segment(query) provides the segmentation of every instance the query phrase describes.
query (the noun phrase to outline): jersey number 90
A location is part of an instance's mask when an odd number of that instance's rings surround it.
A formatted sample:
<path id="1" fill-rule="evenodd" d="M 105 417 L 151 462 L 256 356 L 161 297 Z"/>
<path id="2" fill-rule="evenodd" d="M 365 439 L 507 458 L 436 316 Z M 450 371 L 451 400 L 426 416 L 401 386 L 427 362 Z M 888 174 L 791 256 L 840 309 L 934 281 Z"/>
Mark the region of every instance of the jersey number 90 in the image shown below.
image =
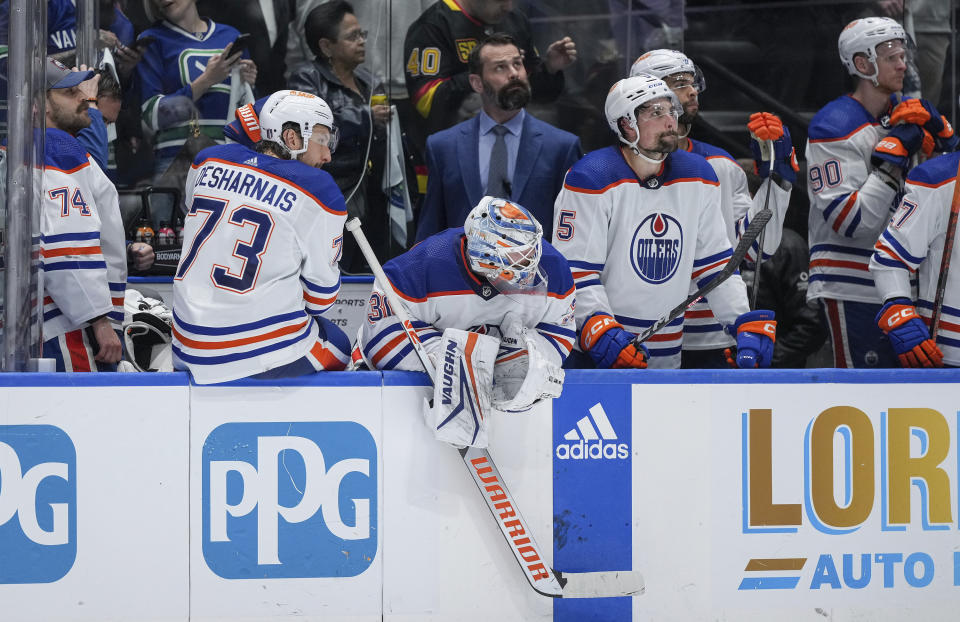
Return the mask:
<path id="1" fill-rule="evenodd" d="M 814 193 L 818 193 L 825 187 L 834 187 L 838 185 L 842 182 L 842 175 L 839 161 L 835 160 L 828 160 L 822 166 L 811 166 L 809 170 L 810 187 Z"/>

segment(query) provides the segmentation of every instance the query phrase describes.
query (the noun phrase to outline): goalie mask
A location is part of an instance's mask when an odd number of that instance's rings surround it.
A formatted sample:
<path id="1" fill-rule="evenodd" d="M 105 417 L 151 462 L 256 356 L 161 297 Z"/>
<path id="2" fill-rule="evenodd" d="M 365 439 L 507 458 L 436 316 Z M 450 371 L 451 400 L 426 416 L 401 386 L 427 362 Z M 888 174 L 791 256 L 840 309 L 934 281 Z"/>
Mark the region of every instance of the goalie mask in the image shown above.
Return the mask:
<path id="1" fill-rule="evenodd" d="M 638 121 L 652 120 L 668 114 L 673 116 L 675 120 L 679 118 L 683 110 L 678 98 L 662 79 L 653 76 L 643 74 L 623 79 L 614 84 L 607 95 L 604 111 L 610 128 L 618 137 L 620 142 L 630 147 L 635 154 L 650 162 L 657 163 L 663 160 L 654 160 L 643 155 L 638 146 L 640 136 Z M 632 141 L 628 141 L 620 127 L 620 119 L 626 119 L 628 125 L 638 136 Z"/>
<path id="2" fill-rule="evenodd" d="M 680 74 L 690 74 L 692 81 L 692 86 L 696 88 L 698 95 L 706 90 L 705 78 L 699 68 L 684 54 L 675 50 L 659 49 L 650 51 L 640 56 L 631 67 L 629 76 L 634 77 L 644 74 L 663 79 L 671 87 L 675 86 L 666 78 Z"/>
<path id="3" fill-rule="evenodd" d="M 848 24 L 841 33 L 838 40 L 838 50 L 842 62 L 850 74 L 869 80 L 876 86 L 878 85 L 877 47 L 885 43 L 897 40 L 906 46 L 906 34 L 902 26 L 894 20 L 886 17 L 870 17 L 855 20 Z M 863 54 L 874 67 L 873 75 L 862 74 L 856 67 L 854 59 L 857 54 Z"/>
<path id="4" fill-rule="evenodd" d="M 507 200 L 486 196 L 468 215 L 464 227 L 469 266 L 472 271 L 485 277 L 502 293 L 534 293 L 546 289 L 546 277 L 538 266 L 542 251 L 542 227 L 526 208 Z"/>
<path id="5" fill-rule="evenodd" d="M 335 124 L 331 109 L 323 99 L 311 94 L 293 90 L 283 90 L 273 93 L 264 104 L 259 117 L 261 138 L 276 143 L 293 156 L 306 152 L 315 125 L 322 125 L 330 130 L 330 138 L 327 144 L 332 154 L 339 142 L 339 132 Z M 297 124 L 303 144 L 301 149 L 295 150 L 288 148 L 282 137 L 283 125 L 288 122 Z"/>

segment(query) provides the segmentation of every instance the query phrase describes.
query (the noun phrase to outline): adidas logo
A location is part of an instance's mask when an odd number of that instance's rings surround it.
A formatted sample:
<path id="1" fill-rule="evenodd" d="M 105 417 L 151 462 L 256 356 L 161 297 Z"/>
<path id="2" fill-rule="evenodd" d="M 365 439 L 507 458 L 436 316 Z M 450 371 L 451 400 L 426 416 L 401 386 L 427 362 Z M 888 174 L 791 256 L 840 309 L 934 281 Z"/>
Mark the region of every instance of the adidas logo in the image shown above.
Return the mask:
<path id="1" fill-rule="evenodd" d="M 253 166 L 257 166 L 258 165 L 258 161 L 256 156 L 254 156 L 244 161 L 243 163 L 249 165 Z"/>
<path id="2" fill-rule="evenodd" d="M 576 427 L 567 432 L 563 439 L 570 442 L 558 444 L 555 452 L 558 459 L 572 459 L 576 460 L 597 459 L 627 459 L 630 454 L 629 444 L 615 442 L 618 438 L 600 402 L 589 409 L 589 415 L 582 418 L 577 422 Z"/>

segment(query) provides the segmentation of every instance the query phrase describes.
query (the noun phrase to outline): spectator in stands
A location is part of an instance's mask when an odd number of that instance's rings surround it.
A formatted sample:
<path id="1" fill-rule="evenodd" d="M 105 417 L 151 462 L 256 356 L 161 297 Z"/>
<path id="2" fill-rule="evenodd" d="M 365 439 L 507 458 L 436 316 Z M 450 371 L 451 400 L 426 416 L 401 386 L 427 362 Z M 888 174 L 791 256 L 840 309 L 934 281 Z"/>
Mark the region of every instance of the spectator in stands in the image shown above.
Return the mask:
<path id="1" fill-rule="evenodd" d="M 116 189 L 73 135 L 90 124 L 86 91 L 78 86 L 88 80 L 96 89 L 97 76 L 86 70 L 73 72 L 50 57 L 46 65 L 46 133 L 41 216 L 42 256 L 44 265 L 43 330 L 44 336 L 43 357 L 55 359 L 57 371 L 113 371 L 123 352 L 118 332 L 123 318 L 123 305 L 126 280 L 125 242 Z"/>
<path id="2" fill-rule="evenodd" d="M 545 238 L 552 238 L 553 206 L 567 170 L 582 156 L 579 138 L 537 119 L 523 109 L 530 99 L 531 90 L 522 53 L 514 39 L 507 34 L 494 34 L 482 40 L 470 53 L 468 78 L 471 89 L 481 97 L 482 108 L 478 116 L 430 136 L 427 141 L 428 183 L 417 232 L 417 242 L 461 222 L 484 195 L 507 199 L 524 205 L 543 226 Z"/>
<path id="3" fill-rule="evenodd" d="M 386 243 L 388 227 L 385 197 L 380 187 L 385 153 L 385 124 L 390 118 L 390 107 L 382 103 L 371 105 L 371 97 L 375 92 L 382 93 L 382 87 L 369 72 L 358 67 L 365 61 L 367 32 L 358 21 L 349 2 L 342 0 L 332 0 L 313 8 L 305 23 L 305 37 L 315 56 L 314 60 L 302 63 L 293 69 L 288 82 L 288 88 L 317 95 L 327 102 L 333 111 L 340 133 L 336 156 L 325 168 L 333 177 L 347 201 L 348 216 L 361 218 L 373 246 L 382 255 Z M 351 236 L 346 236 L 341 266 L 347 273 L 363 270 L 363 261 Z"/>
<path id="4" fill-rule="evenodd" d="M 158 0 L 151 0 L 150 7 L 162 21 L 155 24 L 141 34 L 140 39 L 151 37 L 156 39 L 146 47 L 143 57 L 136 70 L 140 81 L 141 112 L 144 122 L 157 133 L 155 137 L 156 158 L 154 168 L 156 174 L 163 173 L 186 141 L 190 124 L 190 117 L 181 118 L 164 128 L 160 128 L 159 121 L 165 98 L 173 96 L 186 96 L 196 104 L 201 132 L 214 140 L 223 142 L 223 125 L 232 120 L 233 112 L 244 101 L 235 101 L 256 81 L 257 67 L 246 52 L 230 53 L 234 43 L 240 33 L 234 28 L 199 16 L 195 0 L 180 0 L 162 3 Z"/>
<path id="5" fill-rule="evenodd" d="M 253 36 L 249 48 L 251 58 L 257 66 L 264 70 L 258 73 L 255 88 L 258 95 L 267 95 L 284 88 L 284 77 L 287 67 L 285 61 L 290 22 L 293 19 L 295 0 L 198 0 L 197 5 L 199 13 L 207 16 L 218 23 L 228 24 L 243 33 L 248 33 Z"/>
<path id="6" fill-rule="evenodd" d="M 438 0 L 413 23 L 407 33 L 404 48 L 407 88 L 416 110 L 426 120 L 425 135 L 447 128 L 475 115 L 480 106 L 479 98 L 471 87 L 467 63 L 471 51 L 488 32 L 495 30 L 511 36 L 522 53 L 534 101 L 554 101 L 564 88 L 563 70 L 576 60 L 577 51 L 574 42 L 568 37 L 550 43 L 542 60 L 531 37 L 529 21 L 524 14 L 513 9 L 513 0 L 462 0 L 458 3 L 447 0 Z"/>

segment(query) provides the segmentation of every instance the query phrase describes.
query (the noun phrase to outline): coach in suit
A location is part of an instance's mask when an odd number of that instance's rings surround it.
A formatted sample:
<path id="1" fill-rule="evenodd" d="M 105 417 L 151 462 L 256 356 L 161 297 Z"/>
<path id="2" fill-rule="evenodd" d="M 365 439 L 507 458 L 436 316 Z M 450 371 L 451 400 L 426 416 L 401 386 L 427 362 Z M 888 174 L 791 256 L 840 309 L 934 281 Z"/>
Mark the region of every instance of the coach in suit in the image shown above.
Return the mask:
<path id="1" fill-rule="evenodd" d="M 468 63 L 472 88 L 481 95 L 482 109 L 476 117 L 431 135 L 427 141 L 428 185 L 418 224 L 417 242 L 446 228 L 461 226 L 470 210 L 486 195 L 510 199 L 529 209 L 544 227 L 545 239 L 551 239 L 553 222 L 553 205 L 567 171 L 582 155 L 579 138 L 535 118 L 523 109 L 531 97 L 522 53 L 509 35 L 493 34 L 482 41 L 471 51 Z"/>

